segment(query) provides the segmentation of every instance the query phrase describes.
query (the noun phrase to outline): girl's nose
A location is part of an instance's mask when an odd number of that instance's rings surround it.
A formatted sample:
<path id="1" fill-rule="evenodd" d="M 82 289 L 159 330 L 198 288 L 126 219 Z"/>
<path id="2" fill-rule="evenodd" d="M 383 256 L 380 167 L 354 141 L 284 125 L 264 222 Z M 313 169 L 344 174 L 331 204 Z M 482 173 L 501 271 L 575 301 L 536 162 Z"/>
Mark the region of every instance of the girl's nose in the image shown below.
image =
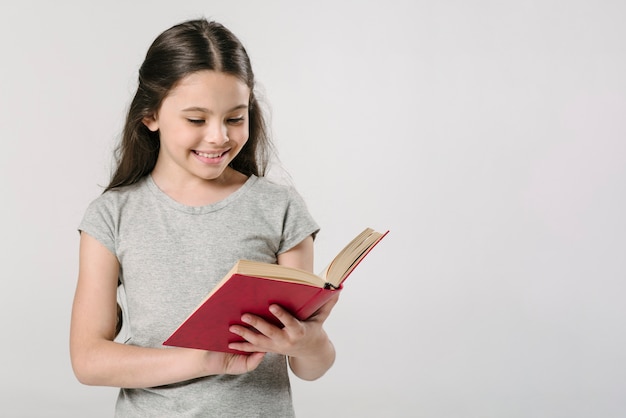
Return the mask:
<path id="1" fill-rule="evenodd" d="M 223 145 L 229 141 L 227 129 L 223 124 L 219 124 L 219 125 L 209 129 L 206 136 L 205 140 L 210 143 L 218 145 Z"/>

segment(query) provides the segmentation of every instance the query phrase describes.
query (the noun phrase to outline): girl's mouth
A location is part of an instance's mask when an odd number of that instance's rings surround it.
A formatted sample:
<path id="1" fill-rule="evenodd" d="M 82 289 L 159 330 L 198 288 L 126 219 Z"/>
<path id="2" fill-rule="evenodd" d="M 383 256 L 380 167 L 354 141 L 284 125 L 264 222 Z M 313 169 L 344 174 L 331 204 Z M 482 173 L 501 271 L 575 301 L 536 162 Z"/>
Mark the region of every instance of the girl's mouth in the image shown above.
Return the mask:
<path id="1" fill-rule="evenodd" d="M 213 159 L 221 157 L 226 151 L 221 152 L 217 153 L 209 153 L 197 151 L 194 151 L 195 154 L 205 158 L 208 158 Z"/>
<path id="2" fill-rule="evenodd" d="M 217 163 L 221 161 L 223 157 L 227 154 L 229 150 L 219 151 L 208 152 L 200 151 L 193 150 L 193 153 L 202 161 L 206 163 Z"/>

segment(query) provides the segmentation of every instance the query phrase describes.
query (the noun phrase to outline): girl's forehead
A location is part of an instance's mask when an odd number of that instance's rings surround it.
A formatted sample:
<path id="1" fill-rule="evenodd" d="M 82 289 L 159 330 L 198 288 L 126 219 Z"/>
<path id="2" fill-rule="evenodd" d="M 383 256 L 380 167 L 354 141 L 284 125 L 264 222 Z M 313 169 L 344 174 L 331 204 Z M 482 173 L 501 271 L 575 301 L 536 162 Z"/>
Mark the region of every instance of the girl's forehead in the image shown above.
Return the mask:
<path id="1" fill-rule="evenodd" d="M 192 73 L 184 77 L 176 83 L 167 96 L 166 99 L 178 101 L 206 101 L 219 100 L 220 102 L 241 101 L 248 102 L 250 94 L 250 90 L 246 84 L 238 78 L 230 74 L 219 72 L 206 70 Z"/>

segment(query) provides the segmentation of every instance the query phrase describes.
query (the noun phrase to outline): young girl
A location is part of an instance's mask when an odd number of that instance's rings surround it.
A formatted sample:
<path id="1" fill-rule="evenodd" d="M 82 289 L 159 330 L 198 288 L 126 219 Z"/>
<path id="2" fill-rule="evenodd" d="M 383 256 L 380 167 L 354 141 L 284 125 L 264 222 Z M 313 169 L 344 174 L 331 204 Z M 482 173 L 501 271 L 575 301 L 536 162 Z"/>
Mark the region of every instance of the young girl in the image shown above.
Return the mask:
<path id="1" fill-rule="evenodd" d="M 162 342 L 240 258 L 286 265 L 309 270 L 313 269 L 313 238 L 319 229 L 298 194 L 290 187 L 274 184 L 263 177 L 270 146 L 262 113 L 254 94 L 254 77 L 246 51 L 238 39 L 220 23 L 194 19 L 175 26 L 160 34 L 151 46 L 139 71 L 139 84 L 128 113 L 118 155 L 117 169 L 104 193 L 90 204 L 79 228 L 81 232 L 79 274 L 72 315 L 70 345 L 72 365 L 80 383 L 121 387 L 115 415 L 124 417 L 191 416 L 240 417 L 262 416 L 281 417 L 293 416 L 287 366 L 301 379 L 312 380 L 321 377 L 334 363 L 335 351 L 322 326 L 336 302 L 336 297 L 311 318 L 301 322 L 277 305 L 269 308 L 285 327 L 277 327 L 253 315 L 244 314 L 241 319 L 259 332 L 234 325 L 230 330 L 247 341 L 230 345 L 249 354 L 239 355 L 180 348 L 163 348 Z M 116 291 L 119 279 L 126 290 L 129 339 L 124 345 L 114 341 L 117 316 Z"/>

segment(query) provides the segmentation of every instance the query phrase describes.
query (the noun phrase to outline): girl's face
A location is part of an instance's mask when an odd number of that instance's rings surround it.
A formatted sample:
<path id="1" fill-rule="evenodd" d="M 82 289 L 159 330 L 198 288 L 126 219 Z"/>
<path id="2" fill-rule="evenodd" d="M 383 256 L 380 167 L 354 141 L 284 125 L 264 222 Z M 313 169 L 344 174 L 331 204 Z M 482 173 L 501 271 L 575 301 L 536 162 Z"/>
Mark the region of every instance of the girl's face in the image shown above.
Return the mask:
<path id="1" fill-rule="evenodd" d="M 160 139 L 160 149 L 155 169 L 174 182 L 182 182 L 201 179 L 210 181 L 221 180 L 228 165 L 236 156 L 248 140 L 249 132 L 248 109 L 250 90 L 242 81 L 231 75 L 208 70 L 193 73 L 180 80 L 164 99 L 157 113 L 144 119 L 144 124 L 152 131 L 159 131 Z"/>

